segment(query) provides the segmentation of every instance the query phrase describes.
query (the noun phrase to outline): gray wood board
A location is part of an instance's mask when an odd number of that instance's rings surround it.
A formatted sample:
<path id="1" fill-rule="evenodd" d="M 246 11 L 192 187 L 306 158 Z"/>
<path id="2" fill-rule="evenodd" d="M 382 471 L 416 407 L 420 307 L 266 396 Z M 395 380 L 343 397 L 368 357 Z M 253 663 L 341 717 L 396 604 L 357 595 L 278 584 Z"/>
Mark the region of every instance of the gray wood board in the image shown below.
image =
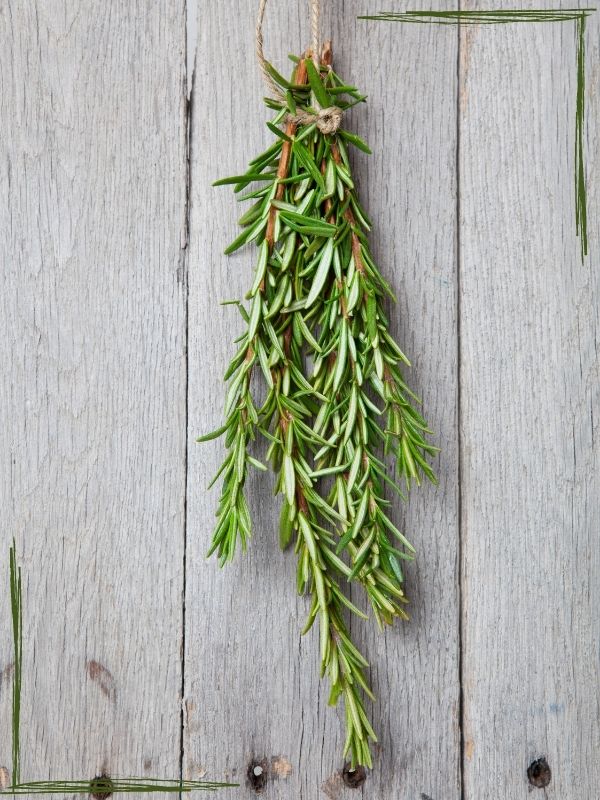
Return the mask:
<path id="1" fill-rule="evenodd" d="M 419 551 L 406 573 L 412 620 L 382 635 L 369 623 L 353 624 L 353 635 L 369 657 L 377 699 L 372 712 L 381 743 L 363 790 L 351 791 L 341 781 L 343 721 L 318 677 L 317 634 L 299 637 L 308 607 L 295 593 L 295 556 L 277 550 L 278 506 L 269 476 L 253 475 L 249 485 L 255 533 L 248 552 L 222 571 L 206 558 L 219 490 L 204 491 L 222 458 L 222 443 L 195 445 L 194 437 L 221 424 L 225 388 L 221 379 L 243 322 L 221 299 L 244 297 L 255 264 L 252 249 L 224 258 L 241 210 L 228 188 L 211 189 L 213 179 L 238 171 L 271 141 L 253 49 L 254 0 L 188 6 L 187 38 L 184 2 L 108 4 L 91 2 L 9 5 L 0 12 L 2 98 L 0 180 L 0 356 L 5 367 L 0 388 L 0 575 L 7 575 L 9 542 L 15 535 L 25 580 L 25 653 L 22 745 L 24 778 L 85 778 L 98 774 L 179 775 L 181 690 L 184 683 L 183 777 L 239 780 L 242 785 L 223 796 L 251 797 L 245 774 L 255 760 L 268 771 L 264 798 L 369 797 L 384 800 L 528 798 L 527 766 L 543 755 L 553 771 L 546 797 L 595 798 L 600 777 L 599 463 L 598 244 L 600 17 L 588 19 L 586 145 L 591 254 L 582 266 L 574 229 L 575 23 L 461 29 L 357 21 L 368 8 L 357 0 L 324 5 L 323 33 L 333 35 L 336 70 L 369 94 L 368 103 L 349 114 L 348 125 L 371 144 L 373 156 L 353 155 L 358 188 L 373 221 L 372 249 L 399 297 L 390 314 L 395 333 L 414 363 L 407 375 L 443 450 L 436 464 L 441 486 L 417 489 L 394 513 Z M 287 51 L 301 51 L 308 41 L 307 4 L 270 3 L 265 34 L 266 54 L 285 72 Z M 0 616 L 0 731 L 10 729 L 11 646 L 8 613 Z M 0 767 L 10 767 L 10 738 L 1 735 Z M 188 121 L 190 126 L 190 184 L 186 167 Z"/>
<path id="2" fill-rule="evenodd" d="M 573 181 L 576 72 L 575 22 L 462 30 L 460 92 L 460 316 L 463 671 L 466 798 L 528 798 L 527 769 L 534 760 L 545 757 L 553 774 L 547 797 L 596 798 L 600 781 L 599 641 L 600 558 L 598 549 L 600 488 L 598 423 L 599 329 L 598 179 L 600 143 L 598 135 L 599 18 L 597 14 L 588 21 L 587 134 L 586 147 L 590 210 L 590 255 L 582 266 L 575 234 Z M 539 6 L 520 2 L 508 7 Z"/>
<path id="3" fill-rule="evenodd" d="M 242 327 L 236 311 L 218 306 L 222 299 L 243 297 L 251 281 L 254 251 L 246 249 L 227 259 L 221 251 L 235 235 L 240 208 L 228 189 L 210 189 L 211 180 L 239 171 L 270 142 L 260 98 L 265 94 L 253 56 L 254 1 L 236 4 L 234 27 L 229 4 L 214 5 L 199 15 L 196 69 L 192 99 L 190 256 L 189 265 L 189 470 L 186 617 L 186 776 L 192 778 L 207 768 L 211 777 L 223 775 L 244 782 L 252 761 L 265 762 L 270 771 L 264 797 L 280 798 L 357 795 L 341 783 L 343 721 L 339 710 L 327 707 L 327 687 L 319 685 L 317 633 L 299 637 L 308 605 L 295 595 L 294 554 L 277 552 L 279 500 L 271 498 L 272 482 L 261 474 L 251 478 L 249 487 L 255 535 L 248 552 L 222 571 L 205 561 L 219 490 L 204 490 L 221 461 L 222 445 L 194 445 L 194 437 L 221 424 L 224 388 L 221 376 L 233 352 L 232 341 Z M 456 154 L 457 31 L 417 26 L 407 28 L 357 21 L 362 3 L 345 2 L 334 12 L 326 3 L 323 30 L 333 34 L 335 68 L 369 95 L 369 103 L 353 112 L 347 124 L 369 141 L 375 156 L 355 155 L 354 168 L 366 207 L 375 223 L 372 238 L 375 255 L 397 291 L 398 304 L 391 309 L 393 328 L 415 364 L 408 376 L 411 385 L 423 398 L 425 411 L 445 450 L 437 465 L 442 485 L 414 490 L 407 507 L 395 512 L 418 548 L 419 561 L 406 571 L 413 620 L 381 636 L 371 622 L 353 626 L 353 634 L 372 660 L 371 676 L 379 699 L 372 712 L 380 738 L 375 767 L 362 792 L 367 797 L 459 798 L 459 725 L 457 516 Z M 285 53 L 302 50 L 307 40 L 305 7 L 292 14 L 286 4 L 271 5 L 265 32 L 266 53 L 286 72 Z"/>
<path id="4" fill-rule="evenodd" d="M 3 597 L 0 625 L 0 765 L 10 769 L 10 682 L 12 653 L 7 600 L 8 546 L 14 535 L 23 569 L 25 612 L 22 730 L 22 779 L 87 779 L 103 771 L 110 775 L 179 775 L 185 460 L 185 286 L 182 259 L 186 197 L 185 94 L 185 18 L 183 1 L 156 4 L 104 2 L 4 4 L 0 14 L 0 73 L 2 80 L 0 187 L 0 359 L 3 365 L 0 406 L 0 569 Z"/>

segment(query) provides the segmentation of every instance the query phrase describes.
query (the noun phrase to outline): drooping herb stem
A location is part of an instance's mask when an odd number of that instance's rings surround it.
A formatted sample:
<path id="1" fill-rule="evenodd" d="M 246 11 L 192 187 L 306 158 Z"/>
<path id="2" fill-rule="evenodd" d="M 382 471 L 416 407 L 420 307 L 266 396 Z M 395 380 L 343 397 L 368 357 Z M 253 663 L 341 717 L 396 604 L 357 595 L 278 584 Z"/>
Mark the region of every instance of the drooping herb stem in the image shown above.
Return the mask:
<path id="1" fill-rule="evenodd" d="M 321 674 L 329 677 L 331 705 L 343 697 L 346 721 L 345 753 L 353 765 L 373 765 L 369 743 L 377 739 L 365 709 L 364 696 L 373 697 L 365 672 L 369 664 L 350 638 L 344 615 L 366 616 L 347 596 L 350 581 L 362 586 L 379 626 L 406 617 L 401 560 L 412 559 L 414 549 L 392 520 L 386 485 L 402 495 L 388 461 L 407 487 L 423 477 L 435 480 L 428 458 L 437 450 L 426 440 L 430 432 L 403 377 L 402 368 L 409 362 L 391 335 L 384 305 L 394 294 L 373 260 L 366 234 L 371 224 L 356 195 L 347 148 L 349 144 L 370 153 L 361 138 L 341 128 L 332 132 L 319 125 L 319 110 L 341 112 L 366 99 L 332 70 L 330 45 L 325 46 L 318 69 L 308 56 L 298 59 L 291 82 L 272 72 L 285 94 L 285 102 L 265 101 L 277 113 L 268 128 L 277 136 L 271 148 L 250 163 L 246 174 L 216 182 L 234 184 L 236 193 L 259 184 L 241 197 L 254 203 L 240 221 L 244 231 L 225 252 L 230 252 L 254 240 L 258 248 L 254 281 L 247 297 L 249 307 L 238 306 L 247 326 L 227 374 L 226 425 L 203 440 L 224 433 L 228 452 L 220 472 L 225 477 L 210 553 L 217 549 L 222 564 L 233 556 L 239 537 L 244 545 L 251 531 L 248 517 L 239 515 L 246 465 L 262 466 L 245 449 L 255 436 L 268 440 L 267 458 L 276 474 L 276 491 L 283 495 L 279 537 L 283 548 L 293 542 L 297 558 L 297 590 L 310 596 L 311 604 L 305 632 L 319 619 Z M 266 385 L 266 398 L 257 409 L 250 395 L 249 371 L 258 364 Z M 239 443 L 248 408 L 252 408 L 252 433 Z"/>

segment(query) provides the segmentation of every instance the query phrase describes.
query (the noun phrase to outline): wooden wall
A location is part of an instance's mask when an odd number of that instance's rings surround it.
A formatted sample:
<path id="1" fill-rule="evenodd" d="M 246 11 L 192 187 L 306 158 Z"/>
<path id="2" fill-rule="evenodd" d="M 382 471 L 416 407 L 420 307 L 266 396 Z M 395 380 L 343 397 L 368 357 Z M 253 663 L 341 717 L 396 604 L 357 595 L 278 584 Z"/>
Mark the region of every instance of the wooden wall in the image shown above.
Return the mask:
<path id="1" fill-rule="evenodd" d="M 342 719 L 319 682 L 316 634 L 299 637 L 307 602 L 294 594 L 294 558 L 276 546 L 278 511 L 270 480 L 261 475 L 250 480 L 255 535 L 248 553 L 223 571 L 205 560 L 219 489 L 205 490 L 222 457 L 222 444 L 196 445 L 195 436 L 221 424 L 223 379 L 239 327 L 235 311 L 219 302 L 245 294 L 254 254 L 221 255 L 235 232 L 239 208 L 228 189 L 211 189 L 212 180 L 241 170 L 270 140 L 253 48 L 254 0 L 223 0 L 186 8 L 185 0 L 5 3 L 0 10 L 0 575 L 7 576 L 9 543 L 14 535 L 24 572 L 25 618 L 22 777 L 33 779 L 142 775 L 239 780 L 223 797 L 253 797 L 246 771 L 256 762 L 265 768 L 264 799 L 524 800 L 530 796 L 527 767 L 544 756 L 553 774 L 545 798 L 594 800 L 600 780 L 600 325 L 599 179 L 600 13 L 587 20 L 586 141 L 591 253 L 582 266 L 574 227 L 575 23 L 464 28 L 358 21 L 358 14 L 376 10 L 360 0 L 324 1 L 322 30 L 333 37 L 336 70 L 368 94 L 368 104 L 352 112 L 349 123 L 374 149 L 353 159 L 361 194 L 373 220 L 372 249 L 400 298 L 392 313 L 393 328 L 413 362 L 408 382 L 420 395 L 442 451 L 436 463 L 441 485 L 415 490 L 397 513 L 418 549 L 418 560 L 406 571 L 412 621 L 380 635 L 371 624 L 353 622 L 353 634 L 371 658 L 371 676 L 378 698 L 372 712 L 380 738 L 373 769 L 361 789 L 346 788 L 341 771 Z M 300 52 L 309 40 L 305 3 L 272 1 L 265 31 L 266 52 L 283 71 L 287 52 Z M 11 638 L 7 589 L 0 607 L 0 765 L 10 768 Z M 419 1 L 409 7 L 455 9 L 456 3 Z M 552 6 L 524 0 L 501 7 Z"/>

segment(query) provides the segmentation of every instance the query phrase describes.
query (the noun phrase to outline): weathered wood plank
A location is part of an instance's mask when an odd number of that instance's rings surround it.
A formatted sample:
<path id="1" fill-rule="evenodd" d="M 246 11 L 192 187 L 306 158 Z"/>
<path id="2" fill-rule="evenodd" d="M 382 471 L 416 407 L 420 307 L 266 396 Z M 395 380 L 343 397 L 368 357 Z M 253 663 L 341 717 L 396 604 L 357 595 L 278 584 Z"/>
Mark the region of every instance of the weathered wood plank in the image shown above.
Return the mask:
<path id="1" fill-rule="evenodd" d="M 600 476 L 598 418 L 600 270 L 597 191 L 599 172 L 598 107 L 599 21 L 597 15 L 588 22 L 587 146 L 590 211 L 590 256 L 582 267 L 574 222 L 573 173 L 576 62 L 574 23 L 474 28 L 462 31 L 460 108 L 461 262 L 460 268 L 462 453 L 465 800 L 528 798 L 527 768 L 536 758 L 546 757 L 553 774 L 547 797 L 597 797 L 600 778 L 599 650 L 600 560 L 598 550 Z M 512 7 L 540 6 L 520 1 Z"/>
<path id="2" fill-rule="evenodd" d="M 373 711 L 382 746 L 362 794 L 382 800 L 427 796 L 445 800 L 459 797 L 457 519 L 455 181 L 457 31 L 357 22 L 356 18 L 366 7 L 357 1 L 326 5 L 322 31 L 333 34 L 336 69 L 369 94 L 369 104 L 352 114 L 352 126 L 372 144 L 373 157 L 356 156 L 354 164 L 365 203 L 374 221 L 374 251 L 397 291 L 400 303 L 392 311 L 394 328 L 415 363 L 408 380 L 423 397 L 425 409 L 444 451 L 438 466 L 442 486 L 414 491 L 407 509 L 395 510 L 418 549 L 419 562 L 407 571 L 413 619 L 408 625 L 380 636 L 367 625 L 355 626 L 355 635 L 371 656 L 373 682 L 380 698 Z M 206 493 L 204 488 L 220 464 L 222 444 L 190 445 L 187 548 L 185 772 L 190 779 L 206 768 L 211 777 L 226 775 L 244 782 L 249 764 L 264 759 L 271 766 L 264 797 L 298 798 L 346 795 L 339 773 L 343 740 L 341 713 L 326 707 L 327 691 L 319 686 L 316 635 L 300 638 L 299 631 L 307 610 L 305 601 L 294 596 L 294 555 L 277 553 L 278 511 L 268 478 L 253 476 L 250 486 L 255 533 L 249 553 L 220 573 L 215 562 L 204 562 L 219 490 Z M 192 201 L 190 235 L 189 439 L 220 424 L 223 401 L 222 373 L 233 351 L 231 342 L 242 326 L 234 311 L 218 307 L 219 300 L 243 296 L 249 284 L 254 255 L 246 250 L 226 260 L 221 250 L 235 235 L 238 210 L 228 190 L 210 190 L 211 180 L 240 169 L 269 141 L 259 98 L 264 94 L 253 53 L 254 0 L 211 5 L 198 15 L 198 42 L 192 124 Z M 282 68 L 286 52 L 301 49 L 307 42 L 306 9 L 302 3 L 291 14 L 289 4 L 272 4 L 265 34 L 266 53 Z"/>
<path id="3" fill-rule="evenodd" d="M 11 657 L 7 597 L 8 546 L 13 534 L 24 570 L 25 652 L 22 732 L 22 779 L 89 778 L 100 772 L 122 775 L 179 775 L 185 449 L 185 293 L 181 260 L 185 213 L 185 21 L 183 0 L 159 3 L 4 3 L 0 13 L 0 72 L 2 79 L 0 186 L 0 357 L 3 367 L 0 407 L 0 610 L 0 675 L 6 678 Z M 1 680 L 0 765 L 10 767 L 10 682 Z"/>

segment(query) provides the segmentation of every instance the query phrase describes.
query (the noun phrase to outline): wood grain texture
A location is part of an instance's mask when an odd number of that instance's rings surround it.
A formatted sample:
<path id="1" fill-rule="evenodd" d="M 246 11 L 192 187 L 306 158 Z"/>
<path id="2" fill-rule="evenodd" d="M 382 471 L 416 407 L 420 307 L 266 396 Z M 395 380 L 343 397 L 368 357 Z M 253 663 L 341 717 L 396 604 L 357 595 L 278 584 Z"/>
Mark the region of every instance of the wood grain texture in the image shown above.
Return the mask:
<path id="1" fill-rule="evenodd" d="M 0 571 L 2 595 L 0 629 L 0 765 L 10 767 L 9 621 L 6 602 L 9 541 L 14 534 L 24 573 L 25 626 L 22 737 L 22 779 L 88 779 L 102 771 L 115 775 L 179 775 L 185 447 L 185 285 L 181 268 L 185 212 L 185 19 L 183 2 L 4 3 L 0 12 L 0 72 L 2 87 L 0 126 L 0 360 L 3 366 L 0 401 Z"/>
<path id="2" fill-rule="evenodd" d="M 460 264 L 463 651 L 464 681 L 465 797 L 505 800 L 530 797 L 526 770 L 534 759 L 544 756 L 553 772 L 546 798 L 597 798 L 600 779 L 600 617 L 600 555 L 598 550 L 600 477 L 598 428 L 600 267 L 597 193 L 600 163 L 598 131 L 599 21 L 597 14 L 588 21 L 587 144 L 590 215 L 590 255 L 582 266 L 575 234 L 573 185 L 576 60 L 574 23 L 471 28 L 462 33 L 460 105 Z M 540 6 L 522 1 L 505 7 Z"/>
<path id="3" fill-rule="evenodd" d="M 242 328 L 237 312 L 217 305 L 222 299 L 243 297 L 249 285 L 255 252 L 246 249 L 227 259 L 220 253 L 234 236 L 240 209 L 227 189 L 210 189 L 211 180 L 239 170 L 271 140 L 259 98 L 264 94 L 253 52 L 254 0 L 241 3 L 219 3 L 198 14 L 198 44 L 192 104 L 189 361 L 189 464 L 185 695 L 188 709 L 185 737 L 185 775 L 192 778 L 206 768 L 212 778 L 223 775 L 243 782 L 238 796 L 253 796 L 245 783 L 248 766 L 255 760 L 269 767 L 265 798 L 372 797 L 381 800 L 427 796 L 449 800 L 459 797 L 457 490 L 456 204 L 455 199 L 457 31 L 362 22 L 355 18 L 366 9 L 359 1 L 324 5 L 323 33 L 333 35 L 336 70 L 369 94 L 369 103 L 353 113 L 348 125 L 368 140 L 375 155 L 354 158 L 355 173 L 368 211 L 375 222 L 372 239 L 375 255 L 397 291 L 399 302 L 392 310 L 394 330 L 414 361 L 408 381 L 423 397 L 425 410 L 445 451 L 437 466 L 442 485 L 414 491 L 407 507 L 395 510 L 418 549 L 419 562 L 407 571 L 413 621 L 381 636 L 372 622 L 354 626 L 354 635 L 372 659 L 371 676 L 379 698 L 372 713 L 382 741 L 374 769 L 361 793 L 344 788 L 340 775 L 343 732 L 341 711 L 326 707 L 327 689 L 319 683 L 316 635 L 299 636 L 307 608 L 305 599 L 295 597 L 294 554 L 277 552 L 278 502 L 271 498 L 271 481 L 261 475 L 252 477 L 249 488 L 255 534 L 248 553 L 222 571 L 205 561 L 219 490 L 204 491 L 220 462 L 223 445 L 193 445 L 194 436 L 220 425 L 225 387 L 220 379 L 232 353 L 232 340 Z M 271 4 L 265 34 L 265 53 L 285 72 L 285 53 L 302 50 L 308 40 L 306 5 Z"/>
<path id="4" fill-rule="evenodd" d="M 363 790 L 346 790 L 341 777 L 342 719 L 319 682 L 316 635 L 299 636 L 308 606 L 294 594 L 294 556 L 277 550 L 278 509 L 269 476 L 253 475 L 249 486 L 255 535 L 248 552 L 223 571 L 205 560 L 219 492 L 204 489 L 220 463 L 223 443 L 195 445 L 195 436 L 221 424 L 225 371 L 241 321 L 222 299 L 241 298 L 249 286 L 254 257 L 251 248 L 226 259 L 221 252 L 235 234 L 240 208 L 227 188 L 211 189 L 212 180 L 240 169 L 271 140 L 253 48 L 255 0 L 196 3 L 178 0 L 156 3 L 6 3 L 0 10 L 0 361 L 0 578 L 7 587 L 8 544 L 15 535 L 25 580 L 25 680 L 22 777 L 84 778 L 99 773 L 178 776 L 181 689 L 184 684 L 184 777 L 240 780 L 231 797 L 253 797 L 245 775 L 253 762 L 266 770 L 265 800 L 362 797 L 380 800 L 526 800 L 528 765 L 543 755 L 553 771 L 545 797 L 593 800 L 600 782 L 600 551 L 599 355 L 600 14 L 588 19 L 586 141 L 591 254 L 582 266 L 574 223 L 575 23 L 468 28 L 396 25 L 356 20 L 368 7 L 358 0 L 324 4 L 323 34 L 334 37 L 335 69 L 370 95 L 367 105 L 353 111 L 347 123 L 371 144 L 373 156 L 354 155 L 355 177 L 374 225 L 372 250 L 399 296 L 391 315 L 395 333 L 414 363 L 408 375 L 443 450 L 437 465 L 441 486 L 419 488 L 394 514 L 418 549 L 417 562 L 406 571 L 413 620 L 381 636 L 370 623 L 353 624 L 353 634 L 370 659 L 380 746 Z M 300 52 L 308 40 L 307 3 L 272 3 L 265 31 L 265 51 L 284 72 L 287 51 Z M 0 782 L 10 764 L 10 636 L 6 602 L 0 611 Z M 196 67 L 191 110 L 186 107 L 186 57 Z M 186 168 L 187 121 L 190 125 L 190 185 Z M 191 202 L 189 246 L 186 252 L 187 193 Z M 518 0 L 512 7 L 539 7 L 539 0 Z"/>

